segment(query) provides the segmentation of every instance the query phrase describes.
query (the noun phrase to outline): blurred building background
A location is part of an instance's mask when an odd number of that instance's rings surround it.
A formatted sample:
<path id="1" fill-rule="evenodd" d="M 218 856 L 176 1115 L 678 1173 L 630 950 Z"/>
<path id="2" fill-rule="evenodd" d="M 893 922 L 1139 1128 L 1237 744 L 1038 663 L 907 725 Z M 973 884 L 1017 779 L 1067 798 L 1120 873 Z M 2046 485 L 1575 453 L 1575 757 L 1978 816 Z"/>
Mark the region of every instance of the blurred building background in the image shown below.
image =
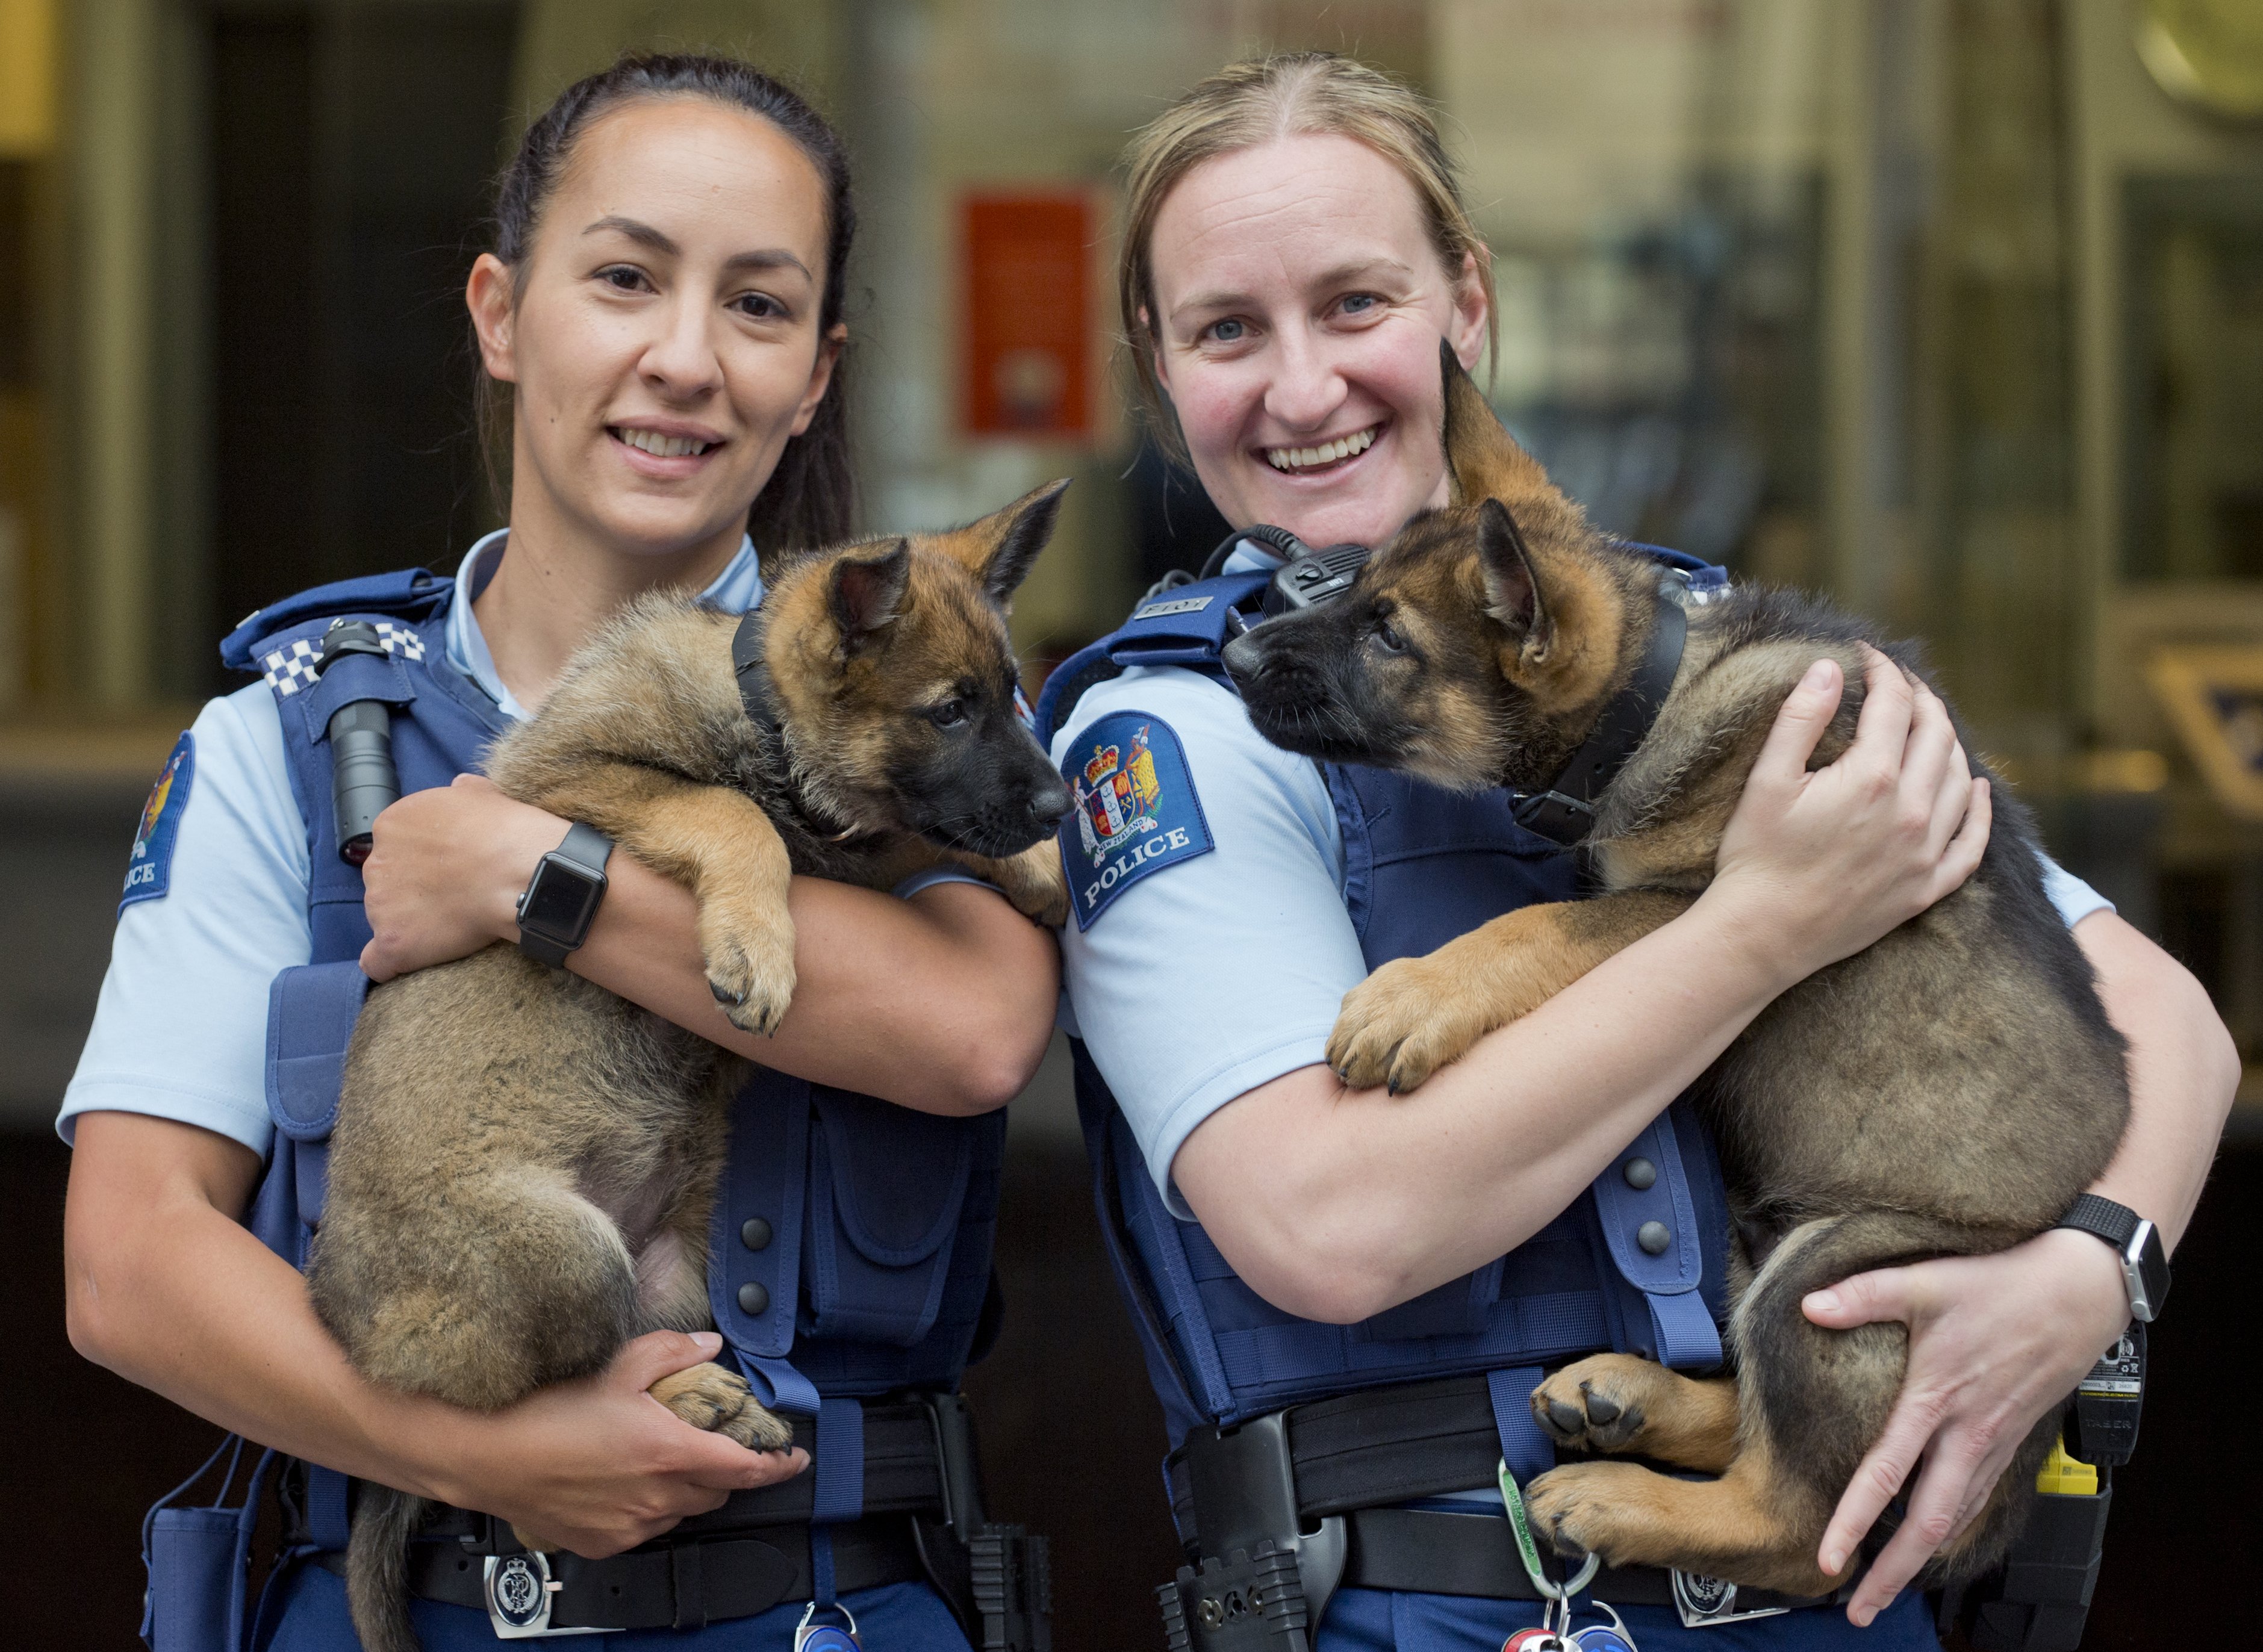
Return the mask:
<path id="1" fill-rule="evenodd" d="M 1126 418 L 1110 350 L 1111 163 L 1130 133 L 1210 68 L 1254 48 L 1319 46 L 1357 52 L 1437 98 L 1499 263 L 1500 346 L 1491 381 L 1501 412 L 1607 527 L 1725 561 L 1742 576 L 1815 586 L 1929 643 L 1977 739 L 2041 814 L 2055 850 L 2200 974 L 2253 1061 L 2263 1064 L 2263 12 L 2258 0 L 0 0 L 0 1181 L 9 1453 L 0 1644 L 127 1646 L 141 1580 L 131 1533 L 141 1507 L 201 1455 L 202 1427 L 75 1360 L 61 1338 L 57 1221 L 67 1158 L 49 1125 L 87 1023 L 140 795 L 199 699 L 228 688 L 213 646 L 243 612 L 311 582 L 414 563 L 447 569 L 495 516 L 473 437 L 462 278 L 481 242 L 486 186 L 527 118 L 563 85 L 630 46 L 729 49 L 802 83 L 852 140 L 864 223 L 851 309 L 867 521 L 877 528 L 965 519 L 1052 474 L 1077 475 L 1062 532 L 1016 606 L 1032 673 L 1110 625 L 1149 581 L 1206 552 L 1220 524 Z M 1146 1589 L 1172 1564 L 1153 1466 L 1161 1434 L 1098 1260 L 1059 1060 L 1018 1110 L 1004 1269 L 1021 1313 L 976 1387 L 999 1457 L 995 1502 L 1059 1534 L 1065 1646 L 1153 1646 Z M 2258 1179 L 2263 1109 L 2243 1104 L 2164 1331 L 2144 1454 L 2125 1477 L 2093 1645 L 2148 1645 L 2165 1610 L 2187 1633 L 2232 1621 L 2237 1581 L 2177 1582 L 2178 1555 L 2223 1551 L 2256 1465 L 2252 1428 L 2214 1421 L 2252 1317 L 2233 1247 Z"/>

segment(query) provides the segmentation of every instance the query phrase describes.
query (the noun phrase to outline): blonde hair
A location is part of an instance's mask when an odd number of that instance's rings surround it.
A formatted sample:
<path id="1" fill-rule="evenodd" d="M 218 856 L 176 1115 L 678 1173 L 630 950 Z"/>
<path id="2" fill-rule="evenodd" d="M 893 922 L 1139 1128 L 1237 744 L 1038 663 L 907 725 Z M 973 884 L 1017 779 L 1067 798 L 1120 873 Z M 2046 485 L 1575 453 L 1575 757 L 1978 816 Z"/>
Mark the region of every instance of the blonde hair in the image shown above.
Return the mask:
<path id="1" fill-rule="evenodd" d="M 1170 191 L 1196 166 L 1218 156 L 1291 135 L 1334 134 L 1361 141 L 1396 166 L 1416 192 L 1433 246 L 1450 276 L 1458 281 L 1465 258 L 1472 258 L 1486 299 L 1488 345 L 1498 345 L 1492 255 L 1468 210 L 1428 101 L 1413 90 L 1357 60 L 1327 52 L 1300 52 L 1233 63 L 1197 85 L 1138 134 L 1126 152 L 1127 198 L 1118 273 L 1118 298 L 1135 392 L 1168 452 L 1182 462 L 1187 458 L 1182 436 L 1163 393 L 1153 364 L 1159 329 L 1153 285 L 1151 244 L 1155 221 Z"/>

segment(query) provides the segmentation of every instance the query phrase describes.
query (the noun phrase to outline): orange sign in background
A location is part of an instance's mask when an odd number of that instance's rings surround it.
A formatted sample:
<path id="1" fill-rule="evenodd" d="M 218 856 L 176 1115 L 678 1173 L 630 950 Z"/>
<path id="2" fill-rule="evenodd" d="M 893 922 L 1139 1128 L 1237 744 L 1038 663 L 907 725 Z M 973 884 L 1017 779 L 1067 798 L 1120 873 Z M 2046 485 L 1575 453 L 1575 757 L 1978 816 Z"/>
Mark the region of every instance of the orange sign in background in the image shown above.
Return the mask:
<path id="1" fill-rule="evenodd" d="M 1054 192 L 972 194 L 963 203 L 964 288 L 967 321 L 963 393 L 964 427 L 970 434 L 1085 437 L 1092 433 L 1089 305 L 1092 216 L 1089 200 L 1082 193 Z"/>

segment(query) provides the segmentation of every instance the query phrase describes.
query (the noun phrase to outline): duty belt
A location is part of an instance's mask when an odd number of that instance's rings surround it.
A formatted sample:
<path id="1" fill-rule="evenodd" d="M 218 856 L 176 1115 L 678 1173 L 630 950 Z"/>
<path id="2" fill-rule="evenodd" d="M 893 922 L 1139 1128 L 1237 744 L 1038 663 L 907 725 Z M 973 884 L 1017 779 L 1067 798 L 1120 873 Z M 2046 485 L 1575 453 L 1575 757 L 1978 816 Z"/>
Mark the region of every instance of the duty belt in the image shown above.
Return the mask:
<path id="1" fill-rule="evenodd" d="M 1262 1417 L 1231 1431 L 1198 1428 L 1166 1463 L 1174 1516 L 1198 1565 L 1160 1591 L 1173 1645 L 1203 1646 L 1207 1612 L 1187 1620 L 1175 1606 L 1195 1612 L 1244 1570 L 1250 1576 L 1241 1592 L 1269 1616 L 1294 1576 L 1297 1599 L 1285 1613 L 1317 1620 L 1336 1586 L 1509 1599 L 1541 1599 L 1499 1514 L 1404 1509 L 1399 1504 L 1494 1485 L 1502 1450 L 1486 1379 L 1480 1375 L 1363 1390 Z M 1587 1588 L 1613 1604 L 1673 1605 L 1690 1625 L 1729 1621 L 1822 1605 L 1832 1597 L 1792 1597 L 1649 1568 L 1602 1570 Z"/>
<path id="2" fill-rule="evenodd" d="M 426 1519 L 409 1551 L 408 1581 L 412 1592 L 430 1600 L 486 1610 L 502 1635 L 681 1627 L 752 1615 L 814 1593 L 810 1535 L 816 1475 L 807 1472 L 776 1485 L 733 1493 L 719 1509 L 686 1519 L 654 1541 L 603 1561 L 524 1551 L 506 1523 L 478 1511 L 441 1505 Z M 863 1518 L 826 1524 L 839 1592 L 924 1578 L 944 1597 L 975 1645 L 1016 1652 L 1050 1652 L 1048 1545 L 1018 1526 L 989 1524 L 983 1512 L 969 1413 L 960 1396 L 935 1394 L 864 1403 Z M 516 1598 L 542 1610 L 542 1629 L 505 1629 Z M 794 1443 L 807 1450 L 814 1442 L 814 1425 L 797 1418 Z M 315 1562 L 342 1574 L 343 1553 L 318 1553 Z M 308 1541 L 303 1520 L 293 1519 L 291 1542 Z"/>
<path id="3" fill-rule="evenodd" d="M 551 1633 L 592 1629 L 682 1628 L 759 1614 L 783 1602 L 809 1599 L 814 1592 L 807 1525 L 741 1530 L 702 1540 L 676 1536 L 602 1561 L 590 1561 L 569 1553 L 482 1555 L 459 1542 L 418 1540 L 410 1547 L 406 1578 L 410 1592 L 424 1599 L 493 1613 L 498 1582 L 524 1572 L 527 1588 L 550 1596 L 543 1627 Z M 901 1517 L 871 1518 L 829 1526 L 836 1589 L 842 1593 L 926 1577 L 912 1520 Z M 343 1576 L 345 1556 L 334 1550 L 316 1556 L 317 1563 Z"/>

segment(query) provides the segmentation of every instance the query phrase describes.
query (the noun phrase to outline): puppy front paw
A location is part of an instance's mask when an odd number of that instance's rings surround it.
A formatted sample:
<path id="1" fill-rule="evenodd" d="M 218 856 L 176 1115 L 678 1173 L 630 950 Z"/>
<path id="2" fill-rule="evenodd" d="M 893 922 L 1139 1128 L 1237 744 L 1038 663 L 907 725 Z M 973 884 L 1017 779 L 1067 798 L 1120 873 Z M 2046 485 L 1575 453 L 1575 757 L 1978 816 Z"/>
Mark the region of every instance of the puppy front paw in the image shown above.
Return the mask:
<path id="1" fill-rule="evenodd" d="M 781 1450 L 792 1443 L 792 1425 L 761 1405 L 743 1379 L 718 1365 L 704 1362 L 658 1380 L 647 1391 L 682 1419 L 702 1430 L 720 1433 L 753 1451 Z"/>
<path id="2" fill-rule="evenodd" d="M 1069 917 L 1069 891 L 1057 839 L 1050 835 L 1028 849 L 995 864 L 1000 873 L 1000 886 L 1017 909 L 1036 921 L 1050 927 L 1060 927 Z"/>
<path id="3" fill-rule="evenodd" d="M 1534 1530 L 1565 1562 L 1577 1566 L 1592 1552 L 1608 1565 L 1618 1565 L 1630 1533 L 1623 1528 L 1641 1517 L 1645 1480 L 1658 1477 L 1631 1463 L 1587 1462 L 1561 1466 L 1534 1478 L 1524 1489 L 1524 1499 Z"/>
<path id="4" fill-rule="evenodd" d="M 1361 1089 L 1384 1084 L 1393 1095 L 1414 1089 L 1440 1068 L 1454 1061 L 1502 1020 L 1475 998 L 1468 984 L 1442 965 L 1441 954 L 1389 962 L 1347 995 L 1327 1046 L 1327 1063 L 1348 1086 Z"/>
<path id="5" fill-rule="evenodd" d="M 765 1037 L 774 1033 L 790 1006 L 797 982 L 794 957 L 795 934 L 791 920 L 781 914 L 737 925 L 712 922 L 704 911 L 701 924 L 703 953 L 711 992 L 734 1025 L 744 1031 Z"/>
<path id="6" fill-rule="evenodd" d="M 1560 1447 L 1606 1452 L 1635 1450 L 1649 1417 L 1657 1366 L 1625 1355 L 1593 1356 L 1557 1371 L 1532 1391 L 1529 1403 L 1535 1418 Z"/>

